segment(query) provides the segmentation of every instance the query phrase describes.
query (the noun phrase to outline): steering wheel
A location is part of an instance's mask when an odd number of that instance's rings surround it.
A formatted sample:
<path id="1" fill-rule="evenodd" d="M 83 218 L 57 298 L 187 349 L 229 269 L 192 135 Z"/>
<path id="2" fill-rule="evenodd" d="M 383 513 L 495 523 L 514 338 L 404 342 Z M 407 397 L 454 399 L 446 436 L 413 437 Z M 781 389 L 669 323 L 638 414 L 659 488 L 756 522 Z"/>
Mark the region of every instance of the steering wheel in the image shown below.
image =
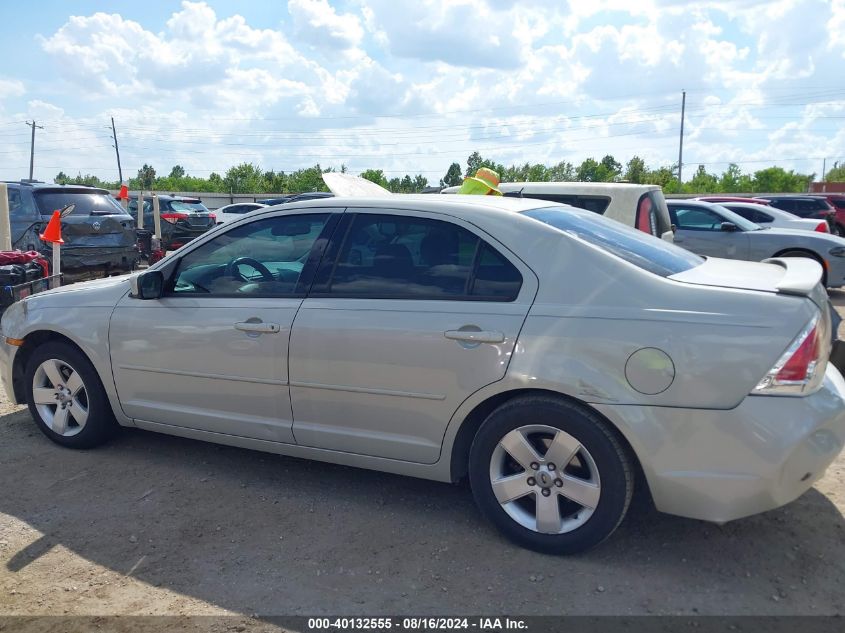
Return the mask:
<path id="1" fill-rule="evenodd" d="M 236 277 L 245 282 L 252 281 L 245 277 L 238 269 L 240 265 L 247 264 L 259 272 L 265 281 L 276 281 L 272 273 L 265 265 L 251 257 L 244 256 L 233 259 L 227 265 L 224 274 L 227 277 Z"/>

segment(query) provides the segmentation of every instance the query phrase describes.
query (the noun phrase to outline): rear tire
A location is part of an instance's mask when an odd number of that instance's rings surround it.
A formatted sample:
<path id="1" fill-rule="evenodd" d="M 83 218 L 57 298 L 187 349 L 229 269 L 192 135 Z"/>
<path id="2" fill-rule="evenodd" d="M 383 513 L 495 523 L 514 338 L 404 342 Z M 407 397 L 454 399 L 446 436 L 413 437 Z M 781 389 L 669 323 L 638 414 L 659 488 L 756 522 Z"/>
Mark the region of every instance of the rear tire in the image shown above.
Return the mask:
<path id="1" fill-rule="evenodd" d="M 51 440 L 63 446 L 82 449 L 97 446 L 107 440 L 118 428 L 106 394 L 96 370 L 86 356 L 76 348 L 66 343 L 55 341 L 43 344 L 34 351 L 28 362 L 25 373 L 26 400 L 31 414 L 40 430 Z"/>
<path id="2" fill-rule="evenodd" d="M 633 495 L 634 475 L 630 457 L 612 428 L 592 410 L 572 402 L 550 396 L 527 396 L 511 400 L 494 411 L 482 425 L 477 433 L 470 451 L 469 476 L 474 497 L 480 510 L 507 538 L 525 547 L 548 554 L 572 554 L 584 551 L 602 542 L 616 529 L 624 517 Z"/>

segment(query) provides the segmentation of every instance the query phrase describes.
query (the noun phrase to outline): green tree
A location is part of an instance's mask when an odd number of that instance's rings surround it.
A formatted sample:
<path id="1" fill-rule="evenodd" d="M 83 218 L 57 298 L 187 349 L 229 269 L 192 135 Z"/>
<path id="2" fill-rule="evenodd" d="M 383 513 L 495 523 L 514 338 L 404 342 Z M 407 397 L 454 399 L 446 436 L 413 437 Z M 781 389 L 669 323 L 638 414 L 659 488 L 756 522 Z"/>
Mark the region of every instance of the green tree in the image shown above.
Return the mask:
<path id="1" fill-rule="evenodd" d="M 141 188 L 146 189 L 152 189 L 155 183 L 156 173 L 155 169 L 151 166 L 145 163 L 138 171 L 137 180 Z"/>
<path id="2" fill-rule="evenodd" d="M 548 170 L 548 180 L 554 182 L 564 182 L 576 180 L 576 171 L 574 166 L 569 161 L 562 161 L 555 165 Z"/>
<path id="3" fill-rule="evenodd" d="M 255 193 L 264 191 L 267 188 L 264 179 L 264 174 L 259 166 L 249 163 L 243 163 L 232 167 L 228 170 L 223 178 L 226 191 L 233 193 Z"/>
<path id="4" fill-rule="evenodd" d="M 287 178 L 287 192 L 296 193 L 300 193 L 318 191 L 329 191 L 323 180 L 322 175 L 324 171 L 319 164 L 311 167 L 300 169 L 290 173 Z"/>
<path id="5" fill-rule="evenodd" d="M 578 167 L 576 171 L 576 180 L 583 182 L 599 182 L 599 163 L 592 158 L 586 158 Z"/>
<path id="6" fill-rule="evenodd" d="M 814 174 L 801 174 L 775 166 L 755 172 L 753 179 L 753 191 L 757 193 L 805 192 L 808 188 L 810 182 L 813 180 Z"/>
<path id="7" fill-rule="evenodd" d="M 360 173 L 360 177 L 375 183 L 385 188 L 389 188 L 389 183 L 382 169 L 368 169 Z M 397 189 L 398 191 L 398 184 Z"/>
<path id="8" fill-rule="evenodd" d="M 647 173 L 647 168 L 644 160 L 638 156 L 634 155 L 628 162 L 626 166 L 626 170 L 623 177 L 624 180 L 629 182 L 638 184 L 643 183 Z"/>
<path id="9" fill-rule="evenodd" d="M 684 190 L 693 193 L 720 193 L 719 180 L 716 176 L 707 172 L 704 165 L 699 165 L 692 179 L 684 185 Z"/>
<path id="10" fill-rule="evenodd" d="M 727 169 L 722 174 L 719 180 L 719 191 L 725 193 L 736 193 L 743 192 L 742 186 L 743 182 L 743 175 L 739 167 L 734 163 L 730 163 Z"/>
<path id="11" fill-rule="evenodd" d="M 440 181 L 440 186 L 443 187 L 457 186 L 461 184 L 463 179 L 462 177 L 460 164 L 454 161 L 449 167 L 444 177 Z"/>
<path id="12" fill-rule="evenodd" d="M 601 182 L 612 182 L 618 180 L 622 169 L 622 164 L 615 160 L 613 156 L 609 155 L 605 155 L 600 162 L 600 167 L 598 175 Z"/>
<path id="13" fill-rule="evenodd" d="M 833 167 L 825 174 L 824 178 L 826 182 L 845 182 L 845 164 L 841 164 L 838 162 L 834 162 Z"/>
<path id="14" fill-rule="evenodd" d="M 479 152 L 475 151 L 467 158 L 467 170 L 465 174 L 466 177 L 473 176 L 477 173 L 478 169 L 485 167 L 489 168 L 496 172 L 501 177 L 506 171 L 505 166 L 494 161 L 482 158 Z"/>
<path id="15" fill-rule="evenodd" d="M 172 167 L 172 168 L 168 177 L 172 179 L 180 179 L 186 176 L 186 172 L 184 168 L 180 165 L 176 165 Z"/>

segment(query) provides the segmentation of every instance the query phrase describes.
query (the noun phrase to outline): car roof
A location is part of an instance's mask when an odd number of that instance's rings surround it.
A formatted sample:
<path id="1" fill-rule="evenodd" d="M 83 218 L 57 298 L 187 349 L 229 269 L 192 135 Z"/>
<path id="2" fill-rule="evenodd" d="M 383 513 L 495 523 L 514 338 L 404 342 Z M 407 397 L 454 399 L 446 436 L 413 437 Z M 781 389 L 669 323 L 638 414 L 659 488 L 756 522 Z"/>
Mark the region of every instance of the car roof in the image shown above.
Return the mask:
<path id="1" fill-rule="evenodd" d="M 481 224 L 488 220 L 512 220 L 513 216 L 529 210 L 547 207 L 556 207 L 571 208 L 566 205 L 536 199 L 495 196 L 464 195 L 436 196 L 424 194 L 397 194 L 381 197 L 337 197 L 312 199 L 268 207 L 265 211 L 277 210 L 281 207 L 285 209 L 324 208 L 328 205 L 335 208 L 341 207 L 353 209 L 431 211 Z"/>
<path id="2" fill-rule="evenodd" d="M 660 189 L 659 185 L 615 182 L 595 182 L 573 181 L 558 182 L 536 181 L 528 181 L 524 182 L 500 183 L 499 189 L 505 188 L 509 191 L 517 191 L 521 188 L 529 188 L 539 191 L 548 191 L 548 192 L 573 190 L 583 191 L 589 189 L 594 189 L 598 191 L 610 189 L 621 191 L 626 190 L 634 190 L 639 191 Z"/>

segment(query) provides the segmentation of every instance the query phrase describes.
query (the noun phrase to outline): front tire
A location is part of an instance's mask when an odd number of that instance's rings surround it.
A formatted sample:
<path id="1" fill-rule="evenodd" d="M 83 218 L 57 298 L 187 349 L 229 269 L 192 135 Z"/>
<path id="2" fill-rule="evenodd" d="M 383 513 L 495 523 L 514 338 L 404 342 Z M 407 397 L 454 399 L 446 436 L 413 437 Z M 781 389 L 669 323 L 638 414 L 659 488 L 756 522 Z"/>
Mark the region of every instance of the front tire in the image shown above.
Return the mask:
<path id="1" fill-rule="evenodd" d="M 117 426 L 104 389 L 95 369 L 86 356 L 73 346 L 62 342 L 48 342 L 36 349 L 28 361 L 25 373 L 27 403 L 31 414 L 40 430 L 51 440 L 63 446 L 75 448 L 91 448 L 104 442 L 112 435 Z"/>
<path id="2" fill-rule="evenodd" d="M 616 529 L 624 517 L 632 497 L 634 476 L 630 458 L 615 433 L 597 414 L 580 405 L 550 396 L 527 396 L 511 400 L 494 411 L 481 426 L 471 447 L 469 473 L 473 494 L 480 510 L 507 538 L 525 547 L 549 554 L 574 554 L 588 549 L 602 542 Z"/>

